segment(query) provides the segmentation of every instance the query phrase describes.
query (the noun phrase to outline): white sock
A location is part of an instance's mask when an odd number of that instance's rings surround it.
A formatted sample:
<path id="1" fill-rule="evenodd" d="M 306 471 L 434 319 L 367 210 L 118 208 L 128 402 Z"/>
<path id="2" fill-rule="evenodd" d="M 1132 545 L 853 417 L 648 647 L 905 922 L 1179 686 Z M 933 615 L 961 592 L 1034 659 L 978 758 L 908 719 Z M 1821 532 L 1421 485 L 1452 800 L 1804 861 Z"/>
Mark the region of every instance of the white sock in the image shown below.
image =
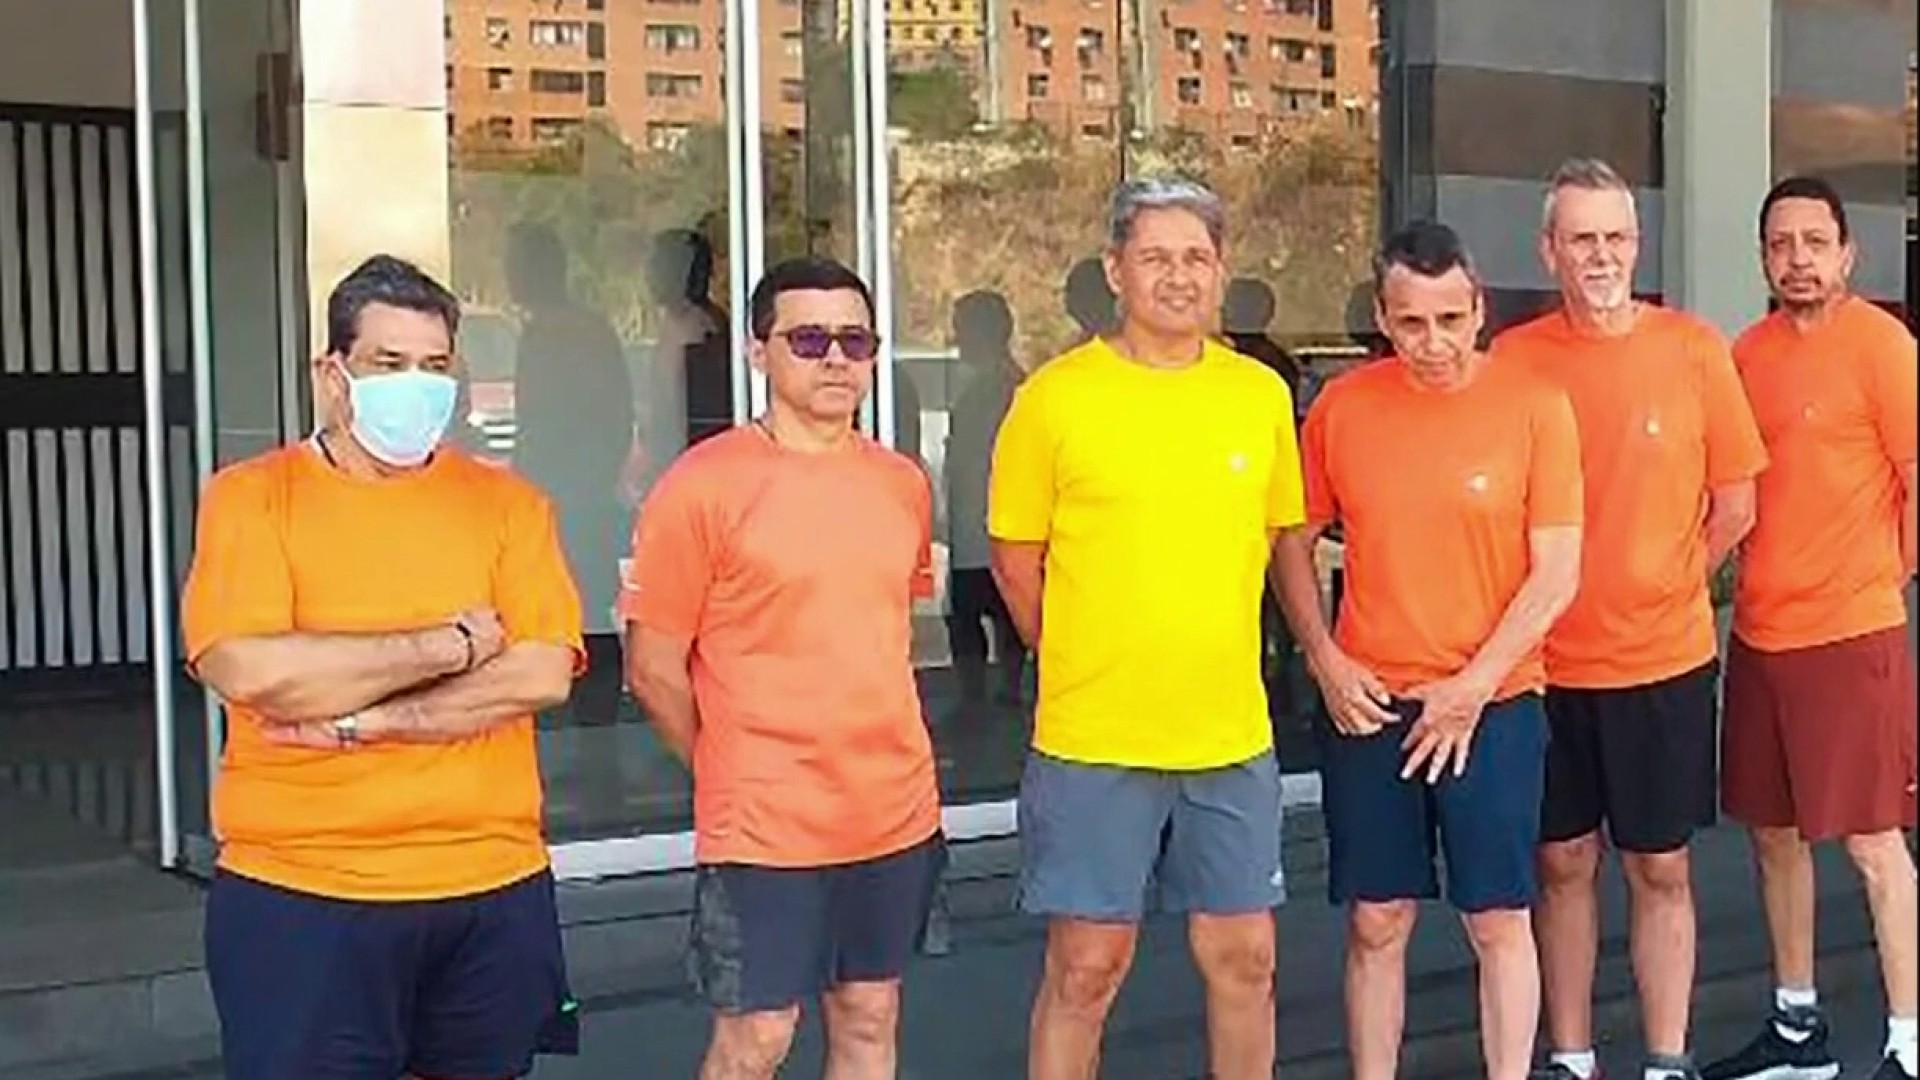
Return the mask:
<path id="1" fill-rule="evenodd" d="M 1643 1068 L 1643 1080 L 1680 1080 L 1688 1075 L 1689 1068 L 1684 1059 L 1678 1062 L 1666 1061 L 1657 1063 L 1650 1060 Z"/>
<path id="2" fill-rule="evenodd" d="M 1818 1008 L 1818 994 L 1814 988 L 1798 989 L 1778 986 L 1775 991 L 1775 1009 L 1778 1014 L 1784 1015 L 1800 1010 Z M 1776 1018 L 1773 1024 L 1776 1033 L 1786 1041 L 1796 1044 L 1804 1042 L 1811 1037 L 1812 1032 L 1787 1024 Z"/>
<path id="3" fill-rule="evenodd" d="M 1894 1056 L 1908 1076 L 1919 1076 L 1920 1054 L 1920 1022 L 1913 1017 L 1889 1019 L 1888 1030 L 1887 1054 Z"/>
<path id="4" fill-rule="evenodd" d="M 1550 1055 L 1550 1062 L 1566 1067 L 1582 1080 L 1592 1080 L 1598 1068 L 1597 1055 L 1592 1049 L 1574 1052 L 1555 1052 Z"/>

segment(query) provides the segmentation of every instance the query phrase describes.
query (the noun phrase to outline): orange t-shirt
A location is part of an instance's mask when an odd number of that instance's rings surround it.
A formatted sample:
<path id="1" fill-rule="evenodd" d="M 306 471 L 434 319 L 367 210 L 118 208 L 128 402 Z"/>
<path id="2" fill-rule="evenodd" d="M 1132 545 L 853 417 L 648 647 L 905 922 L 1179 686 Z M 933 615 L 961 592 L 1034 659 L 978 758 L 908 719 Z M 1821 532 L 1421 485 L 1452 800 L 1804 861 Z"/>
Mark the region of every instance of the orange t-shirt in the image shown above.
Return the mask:
<path id="1" fill-rule="evenodd" d="M 1544 652 L 1548 680 L 1555 686 L 1596 689 L 1649 685 L 1700 668 L 1716 656 L 1717 640 L 1709 588 L 1705 523 L 1710 489 L 1751 479 L 1766 465 L 1766 454 L 1726 343 L 1718 331 L 1699 317 L 1670 309 L 1647 306 L 1629 334 L 1608 339 L 1584 333 L 1557 311 L 1503 333 L 1493 345 L 1499 360 L 1525 364 L 1569 395 L 1579 429 L 1586 508 L 1580 589 L 1572 605 L 1548 635 Z"/>
<path id="2" fill-rule="evenodd" d="M 581 656 L 581 607 L 545 496 L 516 475 L 443 447 L 425 468 L 404 477 L 376 480 L 351 477 L 328 465 L 309 443 L 270 452 L 219 472 L 202 493 L 194 559 L 184 593 L 182 619 L 189 663 L 226 639 L 286 633 L 394 633 L 450 622 L 465 610 L 489 605 L 498 611 L 510 641 L 564 644 Z M 283 746 L 265 741 L 257 714 L 229 705 L 229 739 L 214 793 L 213 821 L 224 869 L 284 888 L 339 899 L 378 901 L 441 899 L 482 893 L 536 873 L 549 863 L 542 831 L 542 791 L 531 716 L 449 745 L 374 744 L 346 752 Z"/>
<path id="3" fill-rule="evenodd" d="M 1847 300 L 1828 323 L 1804 334 L 1779 312 L 1750 327 L 1735 343 L 1734 356 L 1773 464 L 1758 479 L 1758 522 L 1742 548 L 1735 606 L 1735 631 L 1745 643 L 1762 652 L 1807 648 L 1902 625 L 1907 621 L 1902 592 L 1907 575 L 1900 549 L 1900 522 L 1906 497 L 1900 472 L 1916 462 L 1916 340 L 1900 322 L 1863 299 Z"/>
<path id="4" fill-rule="evenodd" d="M 1419 387 L 1397 358 L 1365 364 L 1327 384 L 1311 409 L 1302 434 L 1308 520 L 1343 524 L 1346 585 L 1335 633 L 1340 647 L 1397 692 L 1460 672 L 1489 638 L 1530 573 L 1530 529 L 1581 524 L 1583 508 L 1578 440 L 1571 408 L 1563 393 L 1514 365 L 1489 361 L 1475 381 L 1458 391 L 1440 392 Z M 1544 670 L 1537 650 L 1508 673 L 1496 697 L 1503 698 L 1544 687 Z"/>
<path id="5" fill-rule="evenodd" d="M 846 451 L 812 454 L 781 449 L 756 427 L 740 427 L 699 444 L 677 461 L 651 493 L 639 516 L 620 610 L 628 622 L 693 640 L 690 674 L 699 722 L 693 753 L 696 858 L 701 862 L 808 868 L 857 862 L 897 853 L 929 839 L 941 825 L 937 774 L 911 660 L 912 601 L 931 594 L 931 493 L 927 477 L 911 460 L 863 438 Z"/>

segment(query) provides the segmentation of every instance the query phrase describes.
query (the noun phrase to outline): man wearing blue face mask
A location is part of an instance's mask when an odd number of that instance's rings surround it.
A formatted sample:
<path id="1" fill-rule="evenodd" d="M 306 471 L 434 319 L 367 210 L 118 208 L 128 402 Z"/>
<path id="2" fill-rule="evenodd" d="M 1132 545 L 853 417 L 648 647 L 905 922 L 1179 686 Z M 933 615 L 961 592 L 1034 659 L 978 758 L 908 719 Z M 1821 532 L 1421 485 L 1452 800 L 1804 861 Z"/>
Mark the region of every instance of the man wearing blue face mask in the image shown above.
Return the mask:
<path id="1" fill-rule="evenodd" d="M 543 832 L 532 714 L 565 700 L 581 661 L 581 611 L 546 497 L 514 473 L 479 462 L 441 441 L 456 400 L 458 301 L 423 271 L 383 255 L 358 267 L 328 299 L 328 349 L 312 367 L 322 426 L 312 439 L 225 468 L 203 491 L 194 557 L 182 608 L 191 671 L 226 703 L 230 736 L 214 794 L 214 828 L 223 846 L 206 913 L 208 962 L 229 1075 L 274 1080 L 323 1075 L 340 1080 L 393 1080 L 401 1076 L 505 1079 L 527 1075 L 538 1052 L 571 1052 L 576 1035 Z"/>

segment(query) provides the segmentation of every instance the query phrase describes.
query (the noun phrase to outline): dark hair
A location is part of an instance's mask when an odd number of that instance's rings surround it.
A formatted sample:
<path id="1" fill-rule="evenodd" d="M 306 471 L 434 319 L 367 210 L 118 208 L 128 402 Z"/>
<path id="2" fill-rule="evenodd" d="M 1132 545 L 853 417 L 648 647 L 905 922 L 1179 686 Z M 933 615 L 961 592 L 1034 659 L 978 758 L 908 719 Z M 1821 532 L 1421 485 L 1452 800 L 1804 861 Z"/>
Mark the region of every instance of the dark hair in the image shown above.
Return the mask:
<path id="1" fill-rule="evenodd" d="M 976 328 L 979 333 L 1000 342 L 1010 341 L 1014 330 L 1013 316 L 1004 296 L 991 290 L 976 290 L 961 296 L 954 304 L 951 320 L 956 331 L 966 328 Z"/>
<path id="2" fill-rule="evenodd" d="M 1375 296 L 1383 295 L 1385 279 L 1393 268 L 1400 267 L 1423 277 L 1436 278 L 1460 268 L 1477 286 L 1480 280 L 1472 259 L 1456 232 L 1438 221 L 1421 220 L 1410 223 L 1391 235 L 1373 261 Z"/>
<path id="3" fill-rule="evenodd" d="M 1805 175 L 1789 177 L 1778 182 L 1771 188 L 1762 203 L 1758 223 L 1760 238 L 1764 243 L 1768 221 L 1774 207 L 1781 201 L 1789 199 L 1806 199 L 1825 203 L 1838 227 L 1840 241 L 1845 242 L 1851 238 L 1850 226 L 1843 200 L 1832 184 L 1822 178 Z"/>
<path id="4" fill-rule="evenodd" d="M 329 296 L 327 304 L 327 348 L 329 353 L 343 356 L 350 353 L 358 337 L 360 316 L 367 307 L 376 304 L 436 316 L 444 323 L 450 338 L 457 333 L 460 319 L 459 300 L 434 278 L 412 263 L 394 256 L 382 254 L 367 259 L 337 284 Z"/>
<path id="5" fill-rule="evenodd" d="M 793 291 L 830 291 L 849 290 L 858 293 L 872 317 L 873 304 L 870 290 L 864 281 L 852 270 L 836 260 L 807 256 L 781 262 L 766 272 L 753 291 L 750 300 L 750 329 L 754 339 L 765 342 L 771 334 L 776 316 L 775 301 L 780 294 Z"/>

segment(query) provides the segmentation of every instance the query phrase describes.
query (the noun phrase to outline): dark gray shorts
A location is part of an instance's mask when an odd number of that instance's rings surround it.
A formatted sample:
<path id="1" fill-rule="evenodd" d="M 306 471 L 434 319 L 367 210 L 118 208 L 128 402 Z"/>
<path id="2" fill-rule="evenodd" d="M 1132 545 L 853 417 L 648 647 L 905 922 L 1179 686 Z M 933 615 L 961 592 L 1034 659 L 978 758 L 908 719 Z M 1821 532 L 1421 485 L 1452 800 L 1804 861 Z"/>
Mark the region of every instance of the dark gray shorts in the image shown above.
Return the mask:
<path id="1" fill-rule="evenodd" d="M 1230 915 L 1270 910 L 1286 899 L 1281 858 L 1281 779 L 1273 753 L 1218 769 L 1185 772 L 1073 763 L 1036 753 L 1028 755 L 1017 808 L 1022 857 L 1020 903 L 1024 912 L 1097 921 L 1134 922 L 1146 914 L 1150 889 L 1158 892 L 1156 907 L 1164 911 Z"/>

